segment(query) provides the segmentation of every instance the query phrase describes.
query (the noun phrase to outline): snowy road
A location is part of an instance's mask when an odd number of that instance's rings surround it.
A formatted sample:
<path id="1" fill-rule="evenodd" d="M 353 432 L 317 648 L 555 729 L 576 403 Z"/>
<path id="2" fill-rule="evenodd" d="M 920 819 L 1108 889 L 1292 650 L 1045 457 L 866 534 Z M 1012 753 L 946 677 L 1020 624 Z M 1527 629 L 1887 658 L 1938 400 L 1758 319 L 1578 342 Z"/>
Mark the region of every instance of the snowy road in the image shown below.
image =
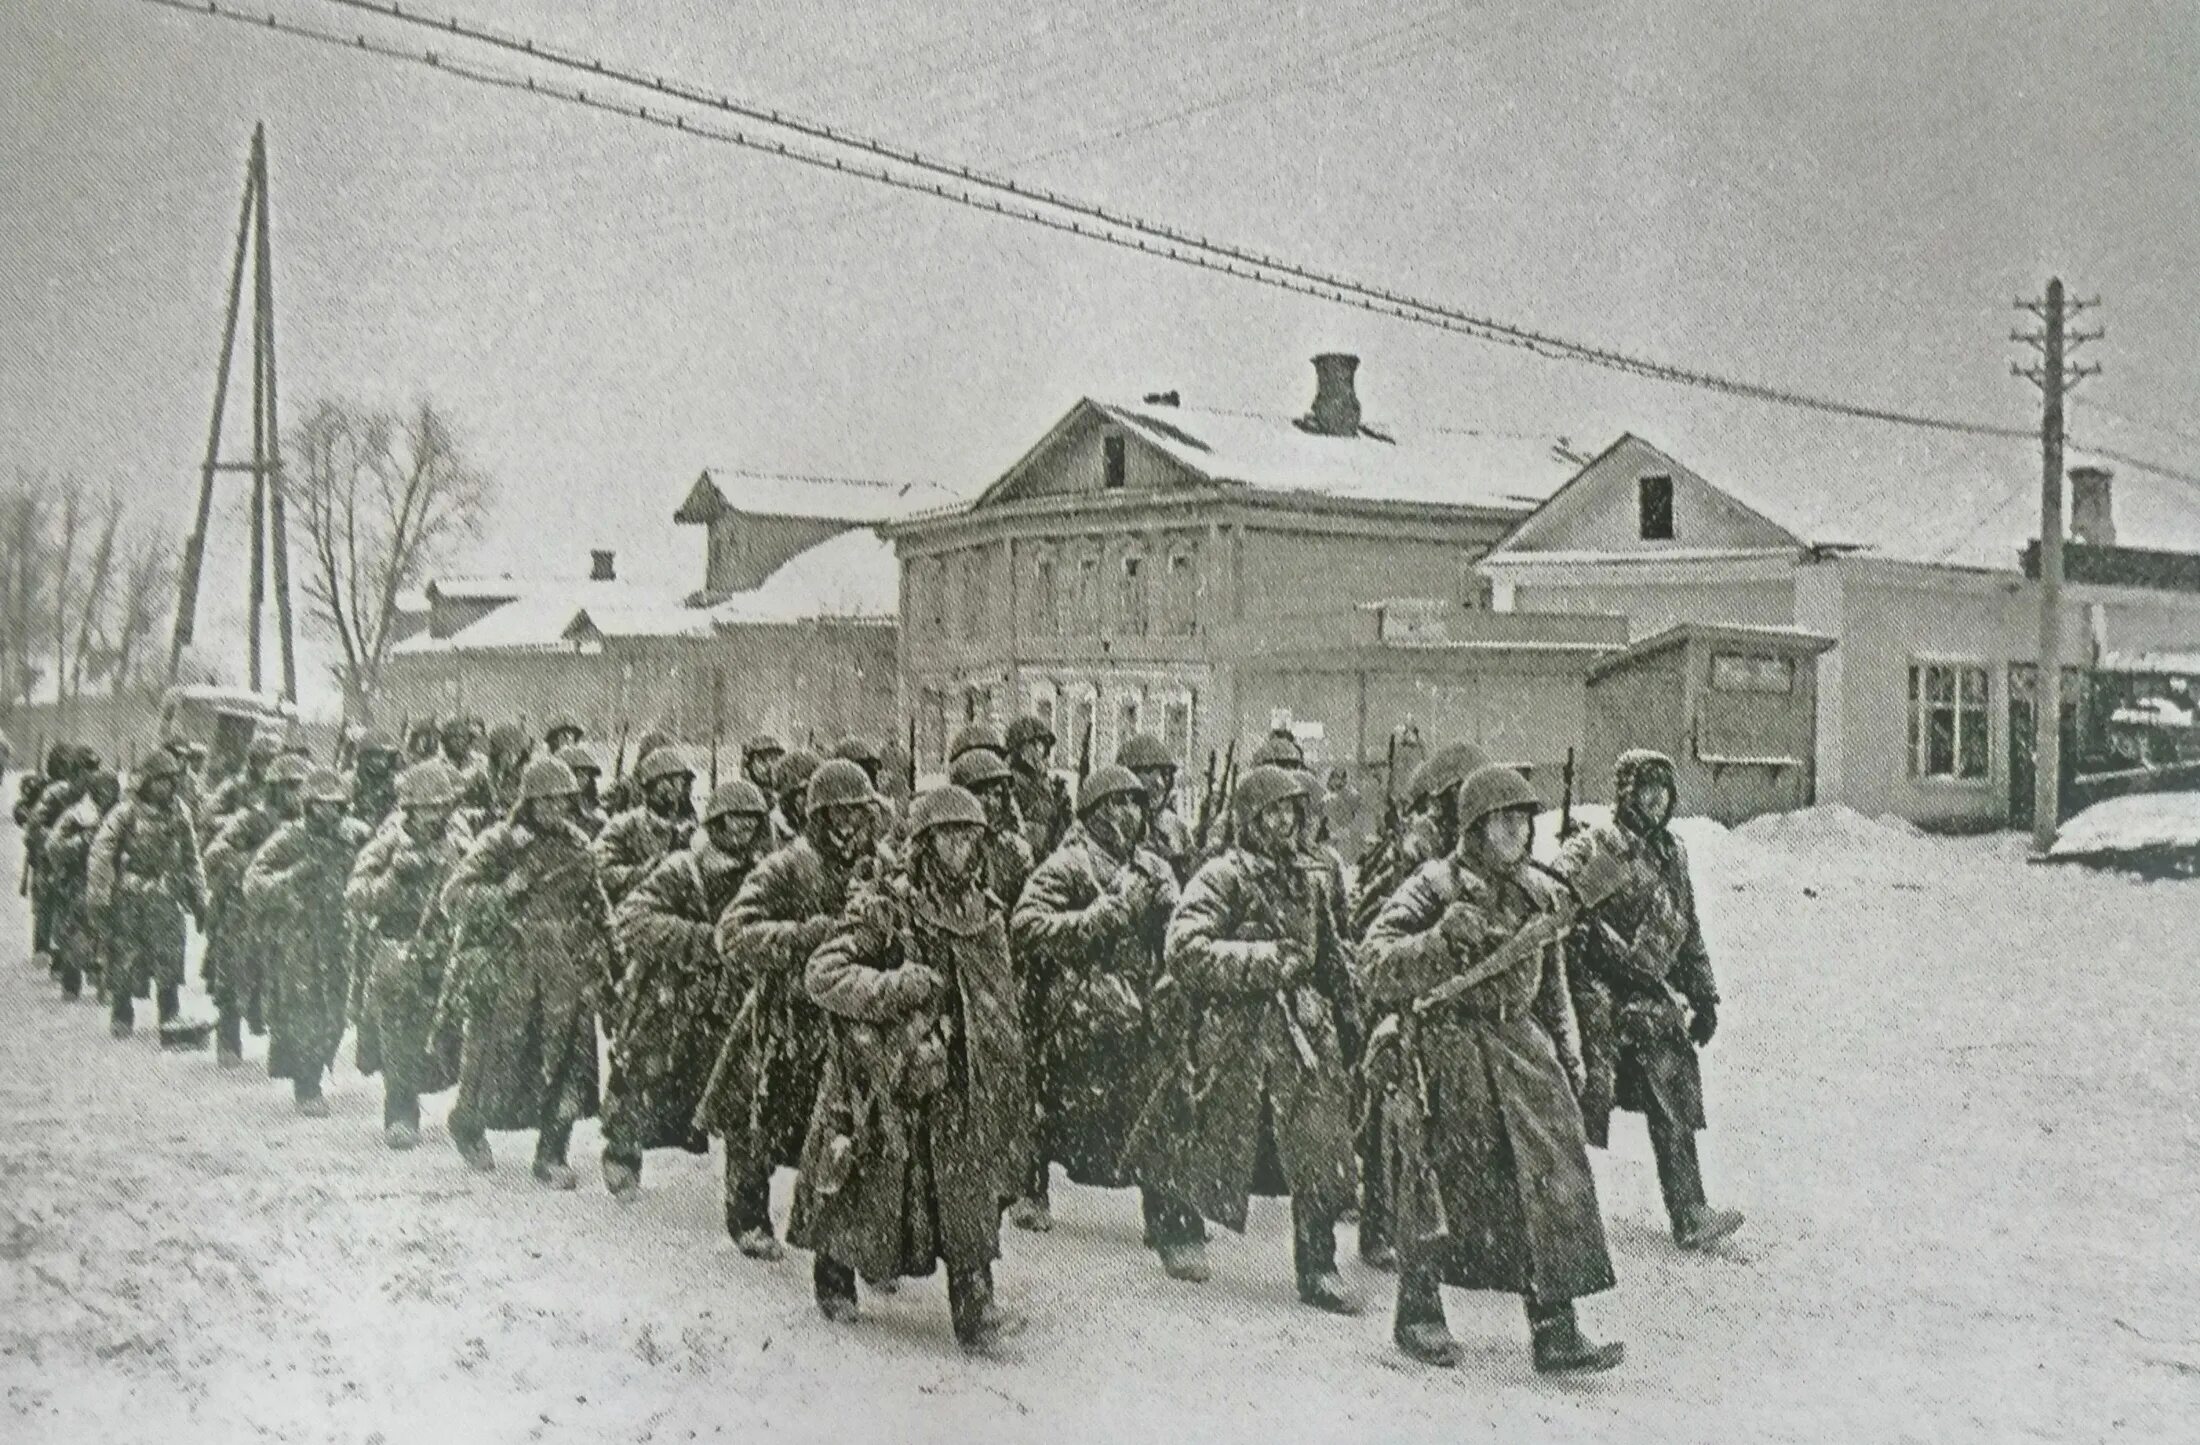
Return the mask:
<path id="1" fill-rule="evenodd" d="M 471 1175 L 448 1145 L 435 1099 L 423 1150 L 395 1157 L 379 1145 L 379 1085 L 342 1067 L 327 1121 L 302 1121 L 263 1074 L 107 1038 L 101 1010 L 68 1004 L 25 964 L 20 902 L 0 903 L 0 1431 L 10 1441 L 556 1441 L 1321 1438 L 1648 1441 L 2200 1440 L 2200 1051 L 2200 884 L 2145 884 L 2026 865 L 2008 840 L 1930 842 L 1832 814 L 1692 833 L 1706 929 L 1728 1003 L 1707 1066 L 1712 1122 L 1704 1153 L 1715 1200 L 1747 1209 L 1750 1226 L 1715 1257 L 1683 1258 L 1668 1245 L 1639 1120 L 1597 1164 L 1621 1287 L 1583 1307 L 1590 1331 L 1630 1346 L 1618 1374 L 1561 1386 L 1531 1375 L 1517 1301 L 1449 1295 L 1467 1364 L 1447 1373 L 1405 1364 L 1388 1345 L 1388 1278 L 1347 1265 L 1372 1302 L 1367 1318 L 1338 1322 L 1292 1302 L 1285 1209 L 1260 1207 L 1248 1239 L 1218 1238 L 1210 1286 L 1166 1282 L 1141 1248 L 1132 1196 L 1060 1190 L 1061 1227 L 1045 1239 L 1009 1232 L 1002 1294 L 1033 1319 L 1011 1362 L 967 1363 L 951 1347 L 938 1279 L 867 1301 L 862 1325 L 834 1331 L 809 1306 L 806 1261 L 762 1267 L 736 1256 L 719 1225 L 715 1161 L 653 1155 L 642 1200 L 615 1207 L 594 1177 L 594 1127 L 575 1136 L 582 1192 L 554 1197 L 530 1182 L 520 1141 L 500 1135 L 501 1172 Z M 7 831 L 0 866 L 14 877 L 17 839 Z"/>

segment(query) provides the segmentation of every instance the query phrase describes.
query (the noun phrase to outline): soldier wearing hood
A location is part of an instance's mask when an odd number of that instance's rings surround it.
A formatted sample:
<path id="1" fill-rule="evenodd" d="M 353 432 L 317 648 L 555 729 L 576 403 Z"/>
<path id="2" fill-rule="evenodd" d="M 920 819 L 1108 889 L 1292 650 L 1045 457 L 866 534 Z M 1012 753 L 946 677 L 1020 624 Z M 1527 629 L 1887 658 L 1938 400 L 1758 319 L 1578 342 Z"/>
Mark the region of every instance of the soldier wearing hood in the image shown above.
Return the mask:
<path id="1" fill-rule="evenodd" d="M 1583 1038 L 1588 1083 L 1581 1102 L 1589 1141 L 1603 1148 L 1608 1142 L 1610 1114 L 1615 1107 L 1645 1114 L 1673 1236 L 1682 1249 L 1700 1250 L 1738 1230 L 1744 1219 L 1737 1211 L 1711 1209 L 1706 1199 L 1695 1136 L 1706 1125 L 1698 1050 L 1708 1046 L 1718 1026 L 1718 991 L 1699 924 L 1685 847 L 1668 827 L 1677 799 L 1676 771 L 1669 757 L 1647 750 L 1629 750 L 1615 765 L 1613 821 L 1582 830 L 1564 845 L 1553 867 L 1570 881 L 1595 867 L 1624 869 L 1626 884 L 1590 913 L 1577 932 L 1573 993 Z"/>
<path id="2" fill-rule="evenodd" d="M 203 919 L 208 902 L 194 827 L 176 800 L 174 759 L 156 751 L 133 778 L 133 796 L 109 812 L 93 838 L 87 868 L 87 907 L 103 948 L 102 980 L 111 1002 L 111 1032 L 126 1038 L 134 1029 L 133 999 L 157 995 L 160 1020 L 164 1025 L 178 1017 L 185 963 L 186 919 Z"/>
<path id="3" fill-rule="evenodd" d="M 1622 1346 L 1593 1344 L 1580 1334 L 1573 1301 L 1614 1285 L 1576 1100 L 1581 1078 L 1561 947 L 1570 917 L 1570 900 L 1529 866 L 1537 798 L 1517 770 L 1486 764 L 1459 787 L 1459 841 L 1453 853 L 1422 866 L 1382 909 L 1361 951 L 1362 986 L 1373 1005 L 1396 1014 L 1371 1052 L 1370 1079 L 1382 1106 L 1384 1155 L 1395 1196 L 1399 1278 L 1394 1336 L 1404 1353 L 1427 1364 L 1455 1367 L 1463 1356 L 1445 1321 L 1440 1286 L 1515 1293 L 1526 1301 L 1536 1370 L 1546 1373 L 1602 1372 L 1621 1362 Z"/>
<path id="4" fill-rule="evenodd" d="M 991 1264 L 999 1257 L 1000 1205 L 1017 1190 L 1030 1127 L 1018 1002 L 1002 904 L 984 884 L 979 852 L 987 822 L 982 804 L 952 783 L 920 797 L 910 810 L 910 842 L 903 867 L 855 894 L 843 918 L 807 959 L 802 976 L 807 997 L 830 1020 L 824 1072 L 802 1155 L 788 1237 L 816 1254 L 812 1278 L 819 1308 L 832 1321 L 851 1324 L 857 1316 L 856 1281 L 927 1275 L 944 1263 L 954 1337 L 968 1351 L 984 1353 L 1022 1325 L 995 1305 Z"/>
<path id="5" fill-rule="evenodd" d="M 48 877 L 47 892 L 55 916 L 50 948 L 64 999 L 77 999 L 88 976 L 102 998 L 99 930 L 95 927 L 87 893 L 91 848 L 99 827 L 119 800 L 119 779 L 110 771 L 98 768 L 89 775 L 83 795 L 59 817 L 45 840 L 42 865 Z"/>
<path id="6" fill-rule="evenodd" d="M 263 997 L 269 1041 L 267 1064 L 269 1076 L 290 1081 L 297 1112 L 313 1118 L 328 1115 L 322 1080 L 335 1059 L 343 1035 L 351 972 L 350 939 L 343 894 L 358 854 L 370 837 L 368 826 L 348 814 L 350 790 L 341 774 L 330 768 L 316 768 L 304 783 L 300 817 L 283 824 L 253 856 L 241 879 L 244 904 L 254 916 L 256 934 L 265 946 Z"/>
<path id="7" fill-rule="evenodd" d="M 1155 1071 L 1148 1003 L 1159 975 L 1165 932 L 1180 895 L 1169 864 L 1146 845 L 1147 790 L 1126 767 L 1096 769 L 1079 789 L 1079 820 L 1056 850 L 1033 874 L 1012 916 L 1012 938 L 1031 1002 L 1024 1017 L 1041 1132 L 1034 1201 L 1044 1209 L 1048 1161 L 1060 1162 L 1073 1183 L 1117 1189 L 1135 1182 L 1125 1148 Z M 1150 1189 L 1142 1192 L 1149 1244 L 1205 1237 L 1199 1216 Z"/>
<path id="8" fill-rule="evenodd" d="M 591 845 L 608 896 L 615 907 L 661 858 L 688 843 L 696 824 L 693 797 L 694 769 L 677 748 L 663 746 L 639 762 L 634 777 L 642 793 L 636 804 L 613 817 Z"/>
<path id="9" fill-rule="evenodd" d="M 698 1124 L 727 1141 L 727 1227 L 744 1255 L 766 1261 L 782 1257 L 769 1214 L 769 1186 L 774 1167 L 797 1167 L 817 1091 L 826 1045 L 824 1018 L 803 988 L 804 970 L 812 953 L 832 933 L 852 891 L 876 880 L 885 866 L 879 843 L 882 815 L 879 801 L 858 764 L 835 758 L 820 764 L 808 779 L 803 834 L 759 863 L 717 922 L 718 947 L 742 996 L 697 1115 Z"/>
<path id="10" fill-rule="evenodd" d="M 1252 766 L 1236 787 L 1237 839 L 1194 875 L 1167 927 L 1163 989 L 1174 997 L 1151 1005 L 1167 1019 L 1155 1030 L 1169 1056 L 1140 1117 L 1129 1153 L 1138 1180 L 1238 1233 L 1244 1231 L 1250 1194 L 1291 1195 L 1296 1279 L 1300 1301 L 1328 1313 L 1353 1314 L 1361 1307 L 1336 1273 L 1334 1225 L 1353 1200 L 1349 1084 L 1339 1026 L 1352 992 L 1344 946 L 1300 846 L 1310 803 L 1306 776 L 1272 765 Z M 1205 1245 L 1194 1236 L 1156 1231 L 1156 1247 L 1171 1277 L 1195 1281 L 1206 1278 Z"/>
<path id="11" fill-rule="evenodd" d="M 255 854 L 280 827 L 300 816 L 302 789 L 310 770 L 301 757 L 284 753 L 269 765 L 260 791 L 244 807 L 230 814 L 204 856 L 209 895 L 202 974 L 217 1009 L 217 1061 L 231 1068 L 242 1062 L 242 1035 L 247 1024 L 256 1036 L 264 1032 L 264 989 L 266 941 L 256 927 L 255 914 L 241 894 L 245 874 Z"/>
<path id="12" fill-rule="evenodd" d="M 617 907 L 614 919 L 627 963 L 611 1031 L 610 1072 L 603 1102 L 603 1175 L 614 1198 L 630 1198 L 638 1191 L 645 1149 L 678 1147 L 704 1153 L 708 1135 L 695 1126 L 697 1110 L 739 997 L 717 946 L 715 926 L 768 846 L 766 801 L 761 791 L 745 779 L 727 782 L 711 792 L 700 829 L 687 846 L 667 853 Z"/>
<path id="13" fill-rule="evenodd" d="M 406 1151 L 419 1145 L 420 1095 L 442 1091 L 456 1082 L 456 1051 L 431 1039 L 429 1026 L 442 982 L 450 933 L 434 902 L 471 841 L 458 814 L 458 778 L 446 764 L 433 758 L 409 766 L 397 779 L 398 817 L 379 830 L 357 857 L 344 890 L 356 942 L 351 1004 L 358 1029 L 358 1061 L 362 1074 L 382 1073 L 384 1084 L 384 1138 L 389 1148 Z"/>
<path id="14" fill-rule="evenodd" d="M 458 1094 L 447 1122 L 452 1140 L 469 1165 L 486 1173 L 495 1167 L 487 1130 L 535 1130 L 534 1178 L 554 1190 L 578 1187 L 565 1158 L 574 1122 L 598 1112 L 597 1014 L 614 995 L 620 971 L 618 943 L 598 869 L 572 813 L 577 784 L 569 768 L 553 757 L 527 764 L 514 813 L 477 837 L 446 883 L 438 903 L 456 933 L 437 1011 L 436 1033 L 455 1025 L 463 1030 Z"/>

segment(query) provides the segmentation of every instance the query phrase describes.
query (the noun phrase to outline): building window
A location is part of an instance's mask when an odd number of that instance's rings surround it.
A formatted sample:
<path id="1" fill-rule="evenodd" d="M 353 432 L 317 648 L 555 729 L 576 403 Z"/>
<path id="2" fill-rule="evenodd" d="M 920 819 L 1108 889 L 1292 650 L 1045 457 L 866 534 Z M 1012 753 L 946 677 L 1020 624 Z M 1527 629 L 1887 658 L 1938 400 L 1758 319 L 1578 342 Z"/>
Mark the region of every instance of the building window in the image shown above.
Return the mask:
<path id="1" fill-rule="evenodd" d="M 1073 607 L 1077 632 L 1081 635 L 1096 635 L 1099 630 L 1099 586 L 1100 558 L 1096 550 L 1088 550 L 1078 557 Z"/>
<path id="2" fill-rule="evenodd" d="M 960 634 L 965 640 L 973 640 L 978 637 L 983 610 L 983 583 L 981 554 L 974 549 L 964 554 L 961 563 Z"/>
<path id="3" fill-rule="evenodd" d="M 922 592 L 930 630 L 937 634 L 944 634 L 947 630 L 947 565 L 944 559 L 929 559 L 924 564 L 922 574 Z"/>
<path id="4" fill-rule="evenodd" d="M 1189 700 L 1179 698 L 1165 704 L 1162 740 L 1174 757 L 1185 760 L 1188 769 L 1190 761 L 1192 709 Z"/>
<path id="5" fill-rule="evenodd" d="M 1141 699 L 1136 693 L 1126 693 L 1119 699 L 1116 723 L 1115 745 L 1119 749 L 1123 743 L 1140 731 L 1141 711 Z"/>
<path id="6" fill-rule="evenodd" d="M 1093 728 L 1096 698 L 1092 691 L 1081 691 L 1070 704 L 1067 729 L 1058 737 L 1055 761 L 1058 766 L 1073 765 Z"/>
<path id="7" fill-rule="evenodd" d="M 1794 664 L 1792 659 L 1780 656 L 1715 653 L 1711 659 L 1710 686 L 1719 691 L 1777 694 L 1786 695 L 1793 691 Z"/>
<path id="8" fill-rule="evenodd" d="M 1058 636 L 1062 629 L 1057 584 L 1056 560 L 1050 555 L 1041 555 L 1034 562 L 1033 575 L 1031 627 L 1038 636 Z"/>
<path id="9" fill-rule="evenodd" d="M 1989 775 L 1988 674 L 1982 666 L 1918 663 L 1909 668 L 1909 770 L 1912 777 L 1954 779 L 1984 779 Z"/>
<path id="10" fill-rule="evenodd" d="M 1126 483 L 1127 466 L 1125 438 L 1119 433 L 1110 432 L 1103 436 L 1103 485 L 1105 489 L 1123 489 Z"/>
<path id="11" fill-rule="evenodd" d="M 1197 575 L 1196 548 L 1186 546 L 1172 552 L 1169 558 L 1166 584 L 1167 608 L 1167 633 L 1173 636 L 1193 636 L 1196 632 L 1197 606 Z"/>
<path id="12" fill-rule="evenodd" d="M 1122 557 L 1118 600 L 1121 631 L 1127 635 L 1142 636 L 1148 631 L 1147 586 L 1142 556 L 1134 551 Z"/>
<path id="13" fill-rule="evenodd" d="M 1673 504 L 1673 480 L 1668 474 L 1640 477 L 1638 484 L 1638 507 L 1639 535 L 1642 540 L 1673 540 L 1675 536 Z"/>

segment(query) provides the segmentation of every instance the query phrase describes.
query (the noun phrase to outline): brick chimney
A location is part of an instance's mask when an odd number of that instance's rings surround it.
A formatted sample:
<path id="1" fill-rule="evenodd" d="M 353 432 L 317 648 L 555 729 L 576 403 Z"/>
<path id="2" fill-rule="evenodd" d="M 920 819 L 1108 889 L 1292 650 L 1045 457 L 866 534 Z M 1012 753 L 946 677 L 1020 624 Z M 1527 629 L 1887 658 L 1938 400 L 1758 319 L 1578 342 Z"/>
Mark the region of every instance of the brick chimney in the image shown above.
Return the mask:
<path id="1" fill-rule="evenodd" d="M 2069 467 L 2067 474 L 2071 489 L 2070 537 L 2075 542 L 2105 547 L 2117 544 L 2112 505 L 2112 470 L 2095 465 Z"/>
<path id="2" fill-rule="evenodd" d="M 1300 423 L 1304 429 L 1319 435 L 1355 437 L 1361 424 L 1361 409 L 1355 388 L 1355 376 L 1359 361 L 1358 356 L 1342 353 L 1323 353 L 1312 358 L 1316 374 L 1317 390 L 1308 415 Z"/>
<path id="3" fill-rule="evenodd" d="M 616 580 L 615 561 L 615 551 L 607 549 L 594 549 L 590 551 L 591 561 L 590 581 L 605 582 Z"/>

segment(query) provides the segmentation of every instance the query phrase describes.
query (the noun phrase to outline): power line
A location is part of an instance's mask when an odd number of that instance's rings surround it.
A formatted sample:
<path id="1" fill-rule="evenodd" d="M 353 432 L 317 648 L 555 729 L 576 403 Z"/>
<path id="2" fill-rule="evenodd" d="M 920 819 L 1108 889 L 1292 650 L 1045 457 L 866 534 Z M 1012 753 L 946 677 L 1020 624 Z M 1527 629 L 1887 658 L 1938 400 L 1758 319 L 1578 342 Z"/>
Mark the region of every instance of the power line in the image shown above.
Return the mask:
<path id="1" fill-rule="evenodd" d="M 2134 412 L 2090 398 L 2082 398 L 2076 403 L 2082 408 L 2094 411 L 2123 422 L 2195 445 L 2200 445 L 2200 431 Z"/>
<path id="2" fill-rule="evenodd" d="M 322 0 L 326 4 L 460 37 L 514 54 L 702 106 L 940 177 L 949 188 L 909 185 L 958 202 L 1044 224 L 1055 222 L 978 198 L 968 187 L 1013 197 L 1028 206 L 1044 206 L 1162 243 L 1151 253 L 1190 262 L 1184 251 L 1220 259 L 1223 272 L 1409 319 L 1426 317 L 1462 334 L 1560 359 L 1799 409 L 1961 434 L 2029 440 L 2031 429 L 1912 412 L 1834 398 L 1676 365 L 1558 336 L 1379 288 L 1001 177 L 833 126 L 612 65 L 535 41 L 465 24 L 412 14 L 388 0 Z M 833 158 L 822 163 L 832 169 L 893 185 L 905 180 Z M 143 0 L 169 8 L 261 21 L 224 11 L 215 0 L 192 6 L 178 0 Z M 740 135 L 733 143 L 815 162 L 781 144 Z M 1091 226 L 1073 222 L 1054 228 L 1097 237 Z M 644 106 L 633 113 L 645 122 L 654 119 Z M 602 108 L 630 114 L 625 107 L 603 102 Z M 580 104 L 599 103 L 579 91 Z M 271 14 L 264 24 L 282 29 Z M 528 80 L 528 89 L 550 89 Z M 1280 281 L 1256 271 L 1279 273 Z"/>

